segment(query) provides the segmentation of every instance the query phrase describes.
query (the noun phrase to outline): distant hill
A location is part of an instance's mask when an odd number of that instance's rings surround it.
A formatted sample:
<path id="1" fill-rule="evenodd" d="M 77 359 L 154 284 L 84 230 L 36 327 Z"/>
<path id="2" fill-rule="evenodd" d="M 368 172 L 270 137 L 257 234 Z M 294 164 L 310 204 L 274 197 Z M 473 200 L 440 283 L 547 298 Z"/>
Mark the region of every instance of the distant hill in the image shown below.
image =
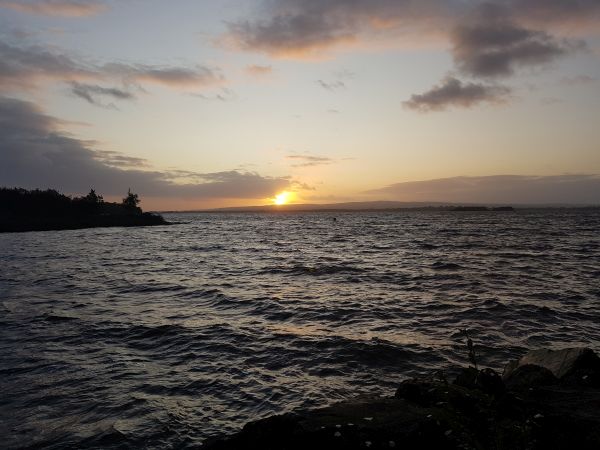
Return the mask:
<path id="1" fill-rule="evenodd" d="M 184 211 L 187 212 L 268 212 L 287 211 L 291 212 L 300 211 L 347 211 L 370 210 L 388 210 L 410 208 L 434 208 L 448 206 L 450 205 L 446 203 L 436 202 L 409 202 L 387 201 L 373 201 L 369 202 L 350 202 L 323 204 L 312 204 L 308 203 L 304 204 L 268 205 L 264 205 L 216 208 L 204 210 Z"/>
<path id="2" fill-rule="evenodd" d="M 486 210 L 487 206 L 466 203 L 464 204 L 456 204 L 440 202 L 410 202 L 388 201 L 371 201 L 369 202 L 353 202 L 322 204 L 298 204 L 276 205 L 246 206 L 248 207 L 231 207 L 197 211 L 186 211 L 189 212 L 289 212 L 332 211 L 378 211 L 407 209 L 418 210 L 448 210 L 457 209 L 466 210 L 476 208 L 479 210 Z"/>
<path id="3" fill-rule="evenodd" d="M 212 213 L 261 212 L 294 212 L 375 211 L 413 210 L 436 211 L 512 211 L 517 208 L 524 209 L 598 209 L 598 206 L 570 204 L 519 204 L 514 206 L 502 203 L 495 203 L 484 204 L 480 203 L 420 202 L 381 201 L 370 201 L 366 202 L 351 202 L 320 204 L 309 204 L 265 205 L 218 208 L 198 210 L 172 211 L 162 211 L 166 213 L 172 212 L 181 213 Z"/>

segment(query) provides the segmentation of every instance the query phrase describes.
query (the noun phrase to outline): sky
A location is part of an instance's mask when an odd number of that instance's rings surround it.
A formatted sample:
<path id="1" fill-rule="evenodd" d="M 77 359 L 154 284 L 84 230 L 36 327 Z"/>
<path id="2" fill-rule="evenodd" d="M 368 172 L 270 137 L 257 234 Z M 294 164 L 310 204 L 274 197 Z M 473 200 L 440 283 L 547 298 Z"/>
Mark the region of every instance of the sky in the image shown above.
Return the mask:
<path id="1" fill-rule="evenodd" d="M 122 198 L 129 188 L 140 195 L 144 210 L 184 210 L 273 203 L 279 193 L 294 203 L 325 203 L 380 200 L 524 204 L 537 203 L 600 204 L 600 0 L 222 0 L 218 2 L 193 0 L 0 0 L 0 186 L 53 189 L 78 196 L 93 188 L 110 200 Z"/>

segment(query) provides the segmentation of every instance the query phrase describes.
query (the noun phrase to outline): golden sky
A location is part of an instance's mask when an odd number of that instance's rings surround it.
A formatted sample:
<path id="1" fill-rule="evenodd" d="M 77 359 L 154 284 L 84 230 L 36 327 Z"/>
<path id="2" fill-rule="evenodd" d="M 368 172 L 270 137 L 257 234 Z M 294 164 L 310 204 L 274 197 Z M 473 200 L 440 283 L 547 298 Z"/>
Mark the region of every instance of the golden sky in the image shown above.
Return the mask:
<path id="1" fill-rule="evenodd" d="M 0 2 L 0 185 L 48 188 L 79 195 L 93 188 L 108 198 L 121 198 L 129 187 L 140 195 L 144 209 L 193 209 L 285 202 L 323 203 L 380 200 L 524 203 L 600 203 L 600 4 L 594 0 L 501 0 L 485 2 L 368 0 L 144 1 L 33 0 Z"/>

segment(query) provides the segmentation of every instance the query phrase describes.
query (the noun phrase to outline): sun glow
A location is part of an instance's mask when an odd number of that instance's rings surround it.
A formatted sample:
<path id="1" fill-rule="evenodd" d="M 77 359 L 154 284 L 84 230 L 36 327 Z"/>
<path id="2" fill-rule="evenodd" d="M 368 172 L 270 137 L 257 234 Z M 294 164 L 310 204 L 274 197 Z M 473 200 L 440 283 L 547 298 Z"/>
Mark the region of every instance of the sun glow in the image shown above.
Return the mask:
<path id="1" fill-rule="evenodd" d="M 273 201 L 276 206 L 277 205 L 284 205 L 290 202 L 292 198 L 292 193 L 285 191 L 284 191 L 274 196 Z"/>

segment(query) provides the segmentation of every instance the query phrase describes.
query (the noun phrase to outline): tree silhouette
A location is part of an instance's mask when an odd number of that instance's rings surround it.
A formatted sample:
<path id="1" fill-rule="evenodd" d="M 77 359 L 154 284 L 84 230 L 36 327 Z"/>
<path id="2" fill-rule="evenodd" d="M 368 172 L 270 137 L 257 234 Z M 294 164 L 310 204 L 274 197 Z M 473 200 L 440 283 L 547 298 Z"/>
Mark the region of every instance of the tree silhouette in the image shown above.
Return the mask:
<path id="1" fill-rule="evenodd" d="M 89 193 L 84 198 L 84 200 L 90 203 L 97 204 L 103 203 L 103 196 L 101 195 L 96 194 L 95 190 L 91 189 Z"/>
<path id="2" fill-rule="evenodd" d="M 138 194 L 136 194 L 132 193 L 130 188 L 129 187 L 127 197 L 124 198 L 122 202 L 123 206 L 124 206 L 129 209 L 137 209 L 138 205 L 140 202 Z"/>

